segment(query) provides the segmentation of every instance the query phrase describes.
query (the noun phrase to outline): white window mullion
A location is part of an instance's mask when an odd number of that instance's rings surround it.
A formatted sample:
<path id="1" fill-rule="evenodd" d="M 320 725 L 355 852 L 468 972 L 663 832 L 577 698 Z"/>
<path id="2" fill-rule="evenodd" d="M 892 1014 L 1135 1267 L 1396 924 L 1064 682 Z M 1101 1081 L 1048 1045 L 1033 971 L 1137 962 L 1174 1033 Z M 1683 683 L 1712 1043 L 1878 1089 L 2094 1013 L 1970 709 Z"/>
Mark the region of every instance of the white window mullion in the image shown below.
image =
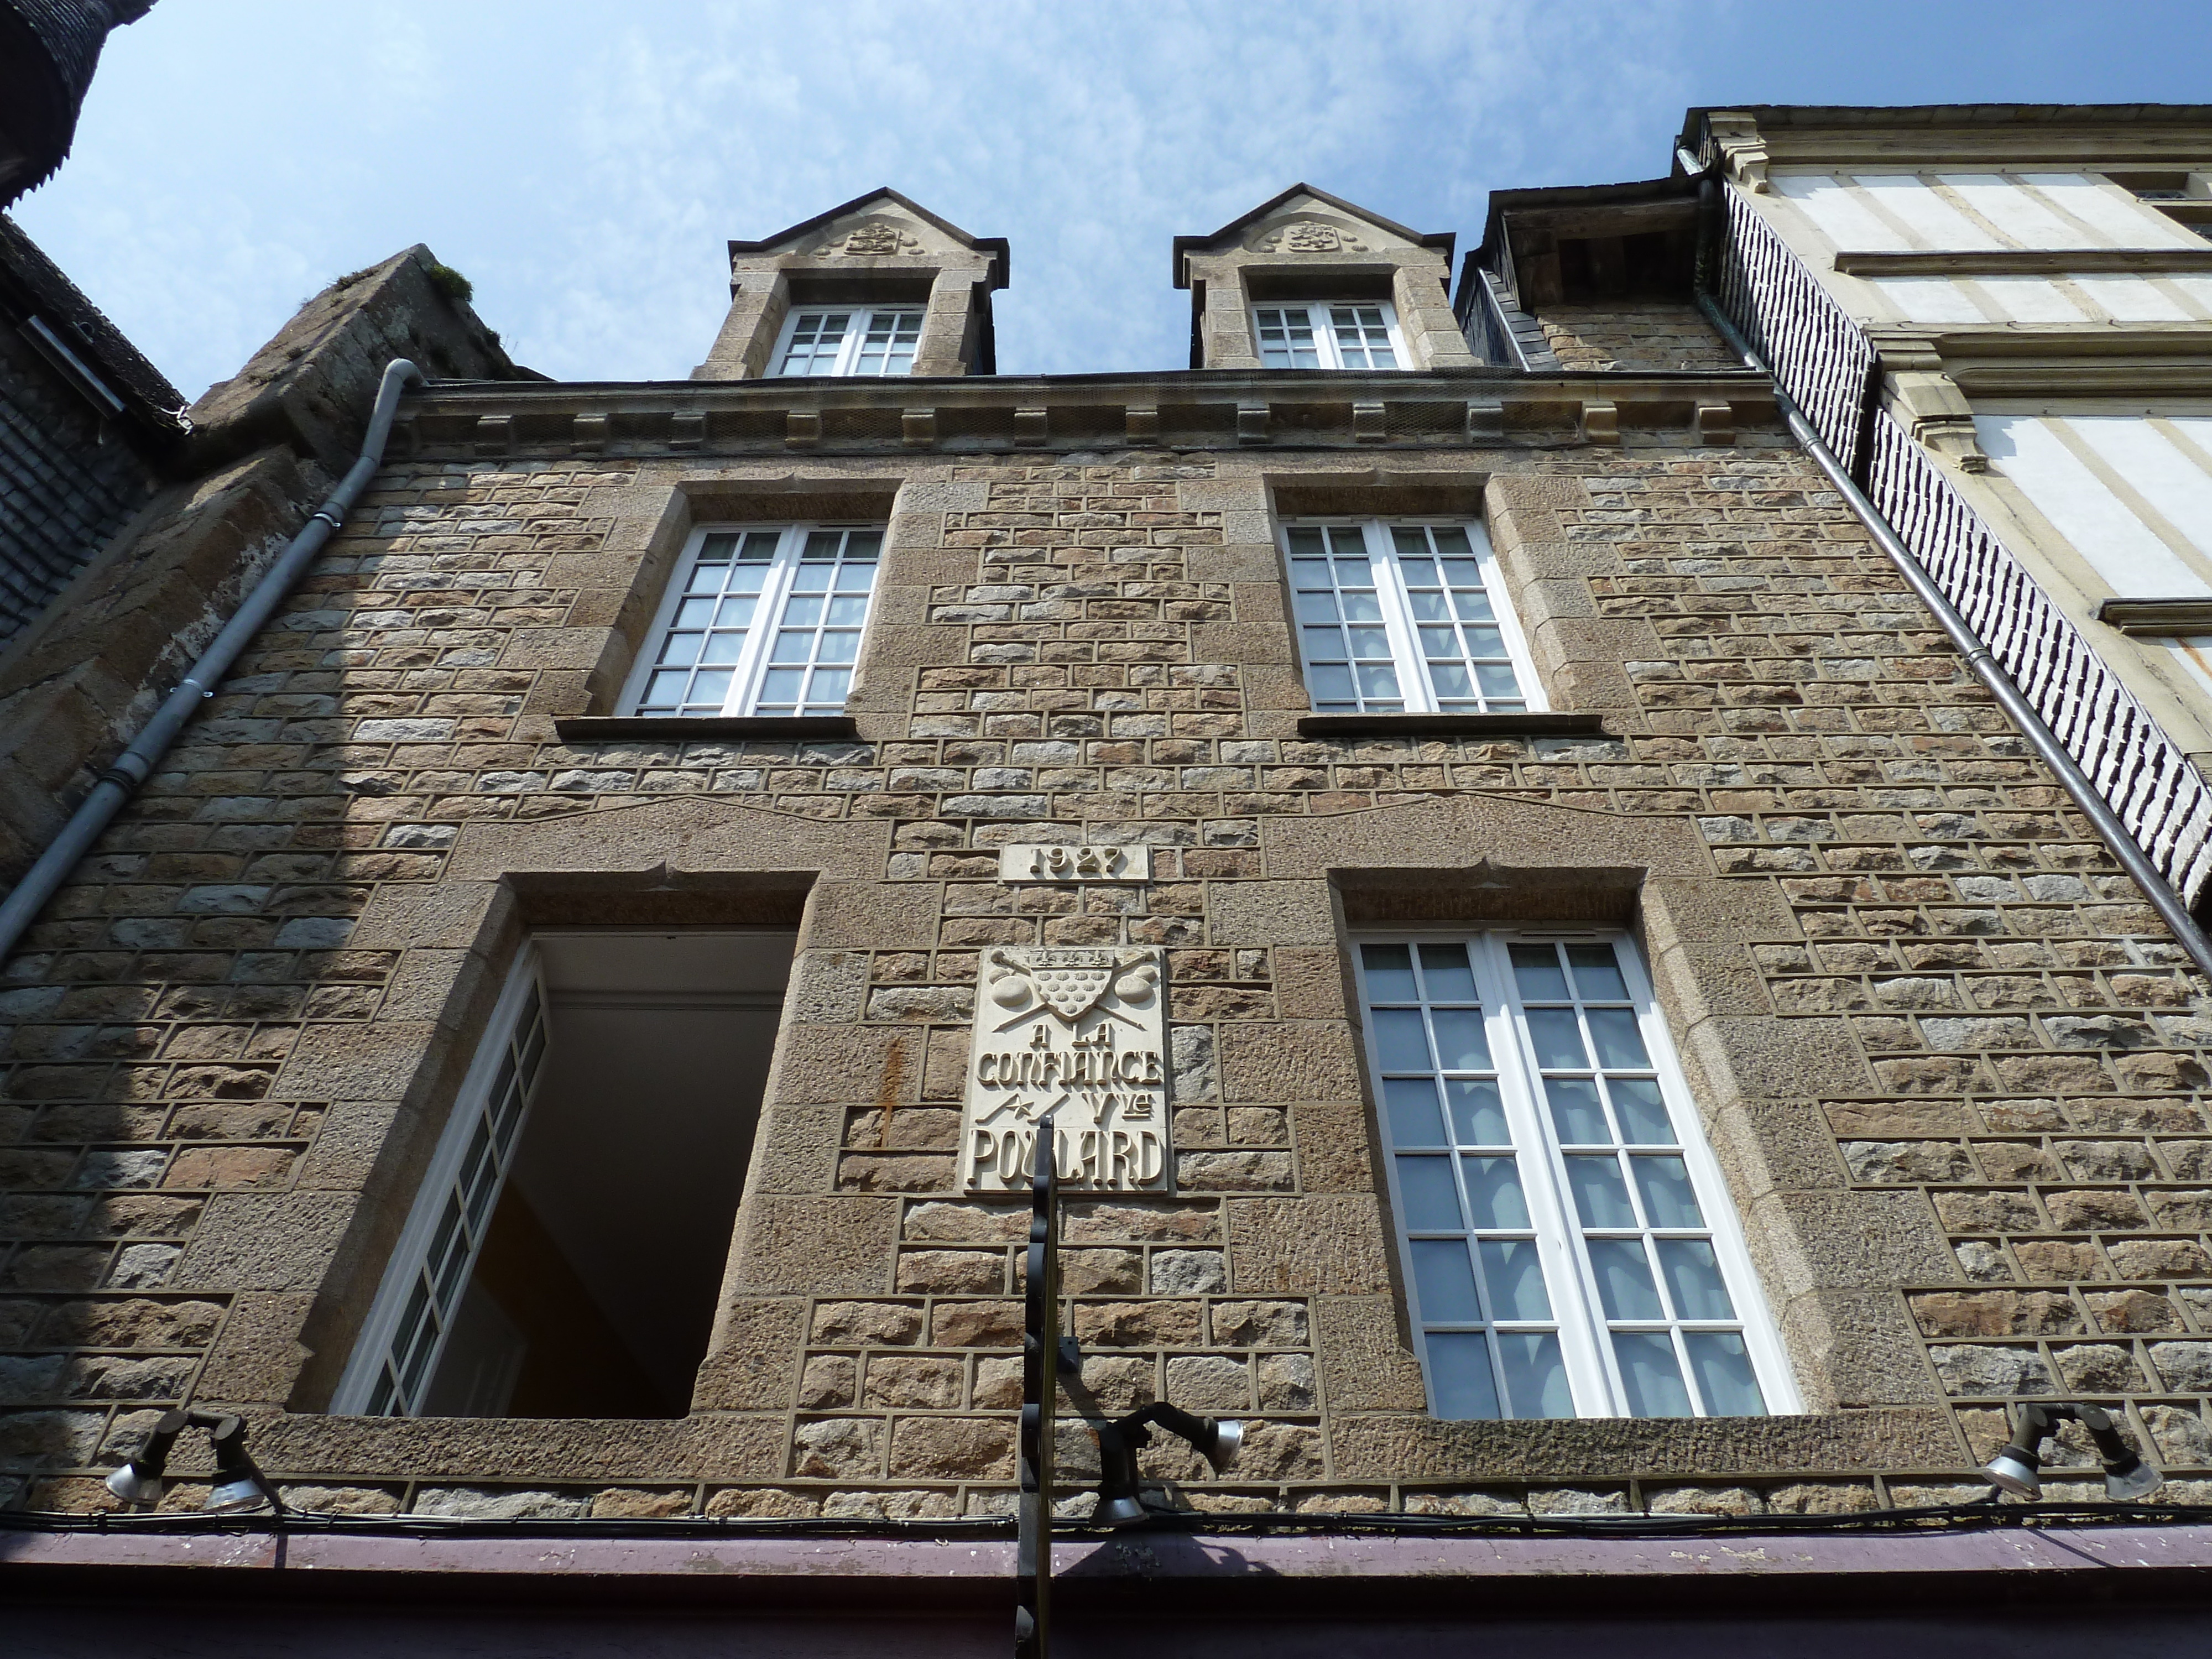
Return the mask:
<path id="1" fill-rule="evenodd" d="M 801 525 L 785 528 L 769 570 L 723 712 L 731 715 L 740 714 L 754 708 L 757 689 L 764 672 L 772 640 L 783 613 L 792 580 L 797 548 L 802 546 L 807 526 Z"/>
<path id="2" fill-rule="evenodd" d="M 1544 1105 L 1534 1088 L 1524 1051 L 1525 1038 L 1510 994 L 1510 973 L 1502 938 L 1492 933 L 1473 939 L 1495 1054 L 1514 1056 L 1518 1063 L 1500 1065 L 1499 1078 L 1516 1146 L 1528 1149 L 1524 1165 L 1534 1211 L 1537 1211 L 1540 1243 L 1553 1297 L 1562 1346 L 1579 1416 L 1618 1416 L 1620 1395 L 1601 1322 L 1595 1324 L 1586 1287 L 1589 1281 L 1558 1162 L 1559 1152 L 1543 1121 Z"/>
<path id="3" fill-rule="evenodd" d="M 1400 568 L 1388 526 L 1378 520 L 1370 520 L 1359 526 L 1376 573 L 1376 587 L 1398 674 L 1401 698 L 1407 713 L 1435 713 L 1437 706 L 1422 656 L 1419 636 L 1408 605 L 1405 578 Z"/>

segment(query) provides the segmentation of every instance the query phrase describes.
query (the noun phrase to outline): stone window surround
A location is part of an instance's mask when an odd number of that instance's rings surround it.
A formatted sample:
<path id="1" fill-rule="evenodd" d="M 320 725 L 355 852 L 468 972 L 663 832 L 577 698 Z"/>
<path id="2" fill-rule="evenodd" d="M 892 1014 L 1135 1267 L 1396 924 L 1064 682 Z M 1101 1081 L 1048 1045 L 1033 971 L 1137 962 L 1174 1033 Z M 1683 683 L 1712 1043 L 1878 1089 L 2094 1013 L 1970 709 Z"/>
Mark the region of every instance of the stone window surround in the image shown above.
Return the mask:
<path id="1" fill-rule="evenodd" d="M 578 624 L 596 624 L 586 646 L 585 675 L 553 687 L 544 704 L 531 711 L 547 717 L 613 717 L 695 527 L 705 524 L 787 523 L 799 520 L 884 523 L 887 527 L 873 595 L 847 711 L 892 710 L 906 705 L 883 681 L 920 657 L 899 647 L 900 628 L 925 619 L 929 583 L 961 578 L 932 568 L 941 513 L 919 514 L 920 502 L 945 495 L 946 486 L 897 462 L 872 461 L 796 472 L 787 463 L 740 463 L 709 471 L 647 468 L 631 493 L 636 508 L 596 558 L 593 588 L 574 617 Z M 864 721 L 864 737 L 898 736 L 903 730 L 872 729 Z M 572 624 L 564 636 L 585 631 Z"/>
<path id="2" fill-rule="evenodd" d="M 979 331 L 978 314 L 988 308 L 988 276 L 970 267 L 974 262 L 924 255 L 872 257 L 865 273 L 855 274 L 848 262 L 790 255 L 775 270 L 742 269 L 733 271 L 732 308 L 707 362 L 694 371 L 693 378 L 757 380 L 774 377 L 775 350 L 793 308 L 838 305 L 876 305 L 921 309 L 924 319 L 910 374 L 922 376 L 975 373 L 971 356 Z"/>
<path id="3" fill-rule="evenodd" d="M 1298 262 L 1270 262 L 1266 256 L 1245 256 L 1258 262 L 1237 264 L 1205 276 L 1194 272 L 1193 284 L 1203 289 L 1203 330 L 1206 341 L 1205 368 L 1261 368 L 1254 317 L 1255 307 L 1288 301 L 1382 301 L 1391 306 L 1390 326 L 1405 371 L 1465 367 L 1474 361 L 1455 330 L 1440 350 L 1437 338 L 1411 325 L 1431 305 L 1419 285 L 1437 280 L 1438 271 L 1427 264 L 1352 256 L 1309 256 Z"/>
<path id="4" fill-rule="evenodd" d="M 835 1131 L 842 1108 L 815 1106 L 801 1073 L 852 1070 L 838 1044 L 881 1045 L 891 1033 L 848 1029 L 831 989 L 839 951 L 927 939 L 936 920 L 927 893 L 877 880 L 890 832 L 884 823 L 813 822 L 688 797 L 577 818 L 471 825 L 446 880 L 364 915 L 360 937 L 404 954 L 380 1018 L 291 1061 L 292 1085 L 340 1095 L 374 1079 L 390 1098 L 347 1106 L 365 1146 L 354 1194 L 239 1194 L 225 1267 L 238 1304 L 209 1363 L 225 1400 L 291 1408 L 260 1431 L 274 1463 L 377 1474 L 428 1455 L 428 1425 L 311 1415 L 330 1393 L 510 959 L 528 926 L 800 920 L 800 943 L 723 1304 L 691 1414 L 602 1443 L 590 1422 L 437 1424 L 436 1460 L 459 1474 L 559 1473 L 586 1446 L 605 1478 L 665 1473 L 673 1462 L 720 1480 L 781 1479 L 786 1404 L 806 1294 L 879 1294 L 900 1200 L 869 1194 L 779 1195 L 763 1172 Z M 1511 1425 L 1437 1423 L 1420 1407 L 1387 1206 L 1323 1199 L 1314 1219 L 1374 1230 L 1394 1298 L 1332 1294 L 1335 1268 L 1304 1250 L 1274 1258 L 1264 1234 L 1231 1242 L 1255 1273 L 1268 1259 L 1283 1292 L 1314 1296 L 1321 1361 L 1340 1425 L 1340 1479 L 1504 1478 L 1542 1468 L 1692 1473 L 1711 1460 L 1698 1434 L 1732 1436 L 1731 1462 L 1783 1471 L 1953 1459 L 1949 1429 L 1898 1288 L 1957 1276 L 1922 1195 L 1848 1190 L 1812 1096 L 1864 1090 L 1864 1065 L 1841 1019 L 1774 1018 L 1747 953 L 1753 942 L 1799 938 L 1786 905 L 1719 877 L 1690 826 L 1520 801 L 1463 796 L 1265 825 L 1269 879 L 1224 884 L 1212 912 L 1215 943 L 1324 946 L 1340 967 L 1335 1006 L 1314 1007 L 1313 1036 L 1356 1054 L 1360 1040 L 1345 942 L 1359 927 L 1417 921 L 1600 921 L 1628 927 L 1643 954 L 1813 1415 L 1729 1423 L 1596 1419 L 1547 1425 L 1542 1446 L 1515 1443 Z M 1359 1066 L 1370 1145 L 1377 1145 L 1371 1091 Z M 1279 1219 L 1297 1232 L 1305 1200 L 1289 1200 Z"/>

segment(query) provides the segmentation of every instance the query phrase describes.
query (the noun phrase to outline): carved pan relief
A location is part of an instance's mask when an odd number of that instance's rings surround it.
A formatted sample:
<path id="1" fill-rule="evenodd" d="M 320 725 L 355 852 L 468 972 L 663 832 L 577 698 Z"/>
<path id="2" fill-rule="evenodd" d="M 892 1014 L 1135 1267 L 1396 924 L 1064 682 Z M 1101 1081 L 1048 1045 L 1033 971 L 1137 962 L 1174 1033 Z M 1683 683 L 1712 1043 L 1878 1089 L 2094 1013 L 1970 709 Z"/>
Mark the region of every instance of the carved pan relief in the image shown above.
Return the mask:
<path id="1" fill-rule="evenodd" d="M 1060 1181 L 1069 1188 L 1119 1192 L 1166 1191 L 1170 1182 L 1164 950 L 1155 947 L 996 948 L 985 952 L 966 1088 L 960 1155 L 962 1189 L 972 1193 L 1021 1190 L 1030 1178 L 1038 1125 L 1051 1114 Z"/>
<path id="2" fill-rule="evenodd" d="M 866 221 L 829 238 L 815 250 L 817 254 L 854 256 L 915 255 L 924 252 L 921 240 L 892 222 L 879 220 Z"/>
<path id="3" fill-rule="evenodd" d="M 1266 229 L 1249 245 L 1254 251 L 1267 252 L 1367 252 L 1370 245 L 1346 227 L 1321 219 L 1299 219 L 1277 222 Z"/>

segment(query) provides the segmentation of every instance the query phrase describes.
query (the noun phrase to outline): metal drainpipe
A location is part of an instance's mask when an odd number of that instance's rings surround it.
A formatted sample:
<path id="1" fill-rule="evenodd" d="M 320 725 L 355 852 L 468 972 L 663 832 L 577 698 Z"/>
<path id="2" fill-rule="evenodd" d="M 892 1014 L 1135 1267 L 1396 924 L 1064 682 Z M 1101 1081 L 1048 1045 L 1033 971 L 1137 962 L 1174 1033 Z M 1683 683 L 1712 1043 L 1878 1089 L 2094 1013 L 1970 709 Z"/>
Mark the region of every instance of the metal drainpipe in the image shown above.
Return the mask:
<path id="1" fill-rule="evenodd" d="M 2212 941 L 2093 783 L 1870 500 L 1853 482 L 1839 459 L 1776 380 L 1772 369 L 1705 292 L 1695 295 L 1699 310 L 1746 364 L 1774 381 L 1773 396 L 1793 435 L 1814 460 L 1966 659 L 1968 665 L 2052 771 L 2202 971 L 2212 977 Z M 1717 192 L 1717 183 L 1708 176 L 1703 191 Z"/>
<path id="2" fill-rule="evenodd" d="M 331 494 L 264 574 L 183 680 L 112 763 L 28 872 L 0 905 L 0 962 L 4 962 L 22 935 L 133 793 L 141 787 L 201 702 L 215 695 L 215 689 L 307 568 L 379 468 L 404 386 L 424 379 L 416 365 L 407 359 L 393 359 L 383 373 L 359 458 Z"/>

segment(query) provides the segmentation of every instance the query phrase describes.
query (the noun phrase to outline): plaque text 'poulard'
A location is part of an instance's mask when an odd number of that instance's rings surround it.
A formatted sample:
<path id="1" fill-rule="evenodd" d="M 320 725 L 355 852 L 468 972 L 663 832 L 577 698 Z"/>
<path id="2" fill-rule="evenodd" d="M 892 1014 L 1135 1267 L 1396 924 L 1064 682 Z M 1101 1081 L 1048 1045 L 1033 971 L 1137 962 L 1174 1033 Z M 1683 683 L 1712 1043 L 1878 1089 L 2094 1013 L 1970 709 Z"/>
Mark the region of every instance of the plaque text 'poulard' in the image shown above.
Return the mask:
<path id="1" fill-rule="evenodd" d="M 961 1159 L 963 1191 L 1009 1191 L 1026 1186 L 1033 1164 L 1036 1127 L 1047 1113 L 1054 1113 L 1056 1169 L 1065 1187 L 1109 1191 L 1164 1190 L 1168 1184 L 1167 1080 L 1163 951 L 1152 947 L 1089 948 L 994 948 L 984 952 L 963 1116 Z"/>

